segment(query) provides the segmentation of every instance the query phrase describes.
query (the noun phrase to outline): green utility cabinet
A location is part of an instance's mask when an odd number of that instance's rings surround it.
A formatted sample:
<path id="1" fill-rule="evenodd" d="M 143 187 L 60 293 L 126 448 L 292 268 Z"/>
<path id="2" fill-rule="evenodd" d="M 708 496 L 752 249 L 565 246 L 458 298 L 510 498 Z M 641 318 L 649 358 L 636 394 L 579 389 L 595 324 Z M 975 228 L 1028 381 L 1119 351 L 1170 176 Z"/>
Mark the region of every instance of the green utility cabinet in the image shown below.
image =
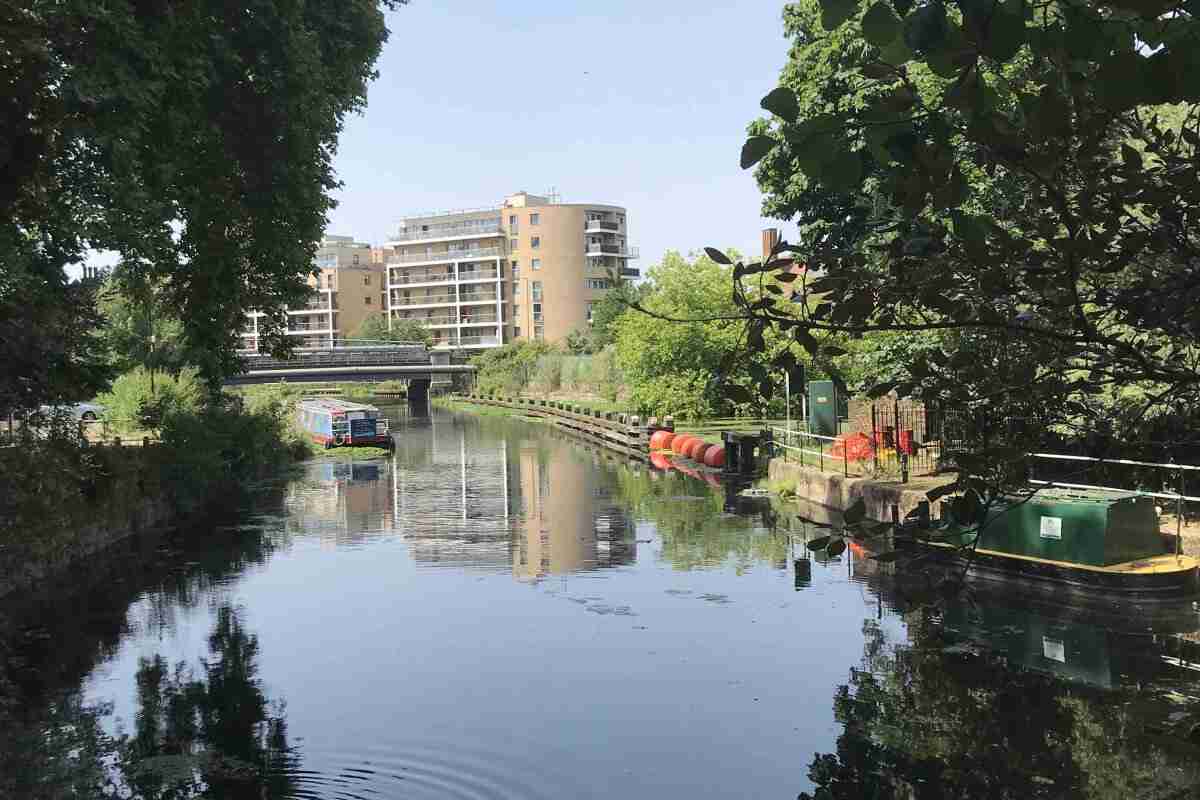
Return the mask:
<path id="1" fill-rule="evenodd" d="M 833 381 L 821 380 L 823 381 L 810 381 L 808 385 L 808 425 L 810 433 L 825 436 L 838 436 L 838 417 L 839 401 L 837 389 Z"/>
<path id="2" fill-rule="evenodd" d="M 1152 499 L 1133 495 L 1063 490 L 1041 491 L 1029 501 L 1015 500 L 994 506 L 979 547 L 1012 554 L 1096 566 L 1106 566 L 1161 555 L 1165 552 Z"/>

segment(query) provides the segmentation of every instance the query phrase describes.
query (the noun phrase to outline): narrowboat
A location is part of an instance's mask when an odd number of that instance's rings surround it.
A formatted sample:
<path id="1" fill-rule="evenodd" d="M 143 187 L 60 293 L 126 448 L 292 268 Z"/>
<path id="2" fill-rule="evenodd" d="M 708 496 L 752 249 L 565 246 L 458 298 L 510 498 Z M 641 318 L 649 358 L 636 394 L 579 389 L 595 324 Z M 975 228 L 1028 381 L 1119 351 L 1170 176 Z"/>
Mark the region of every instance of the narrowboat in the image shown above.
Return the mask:
<path id="1" fill-rule="evenodd" d="M 387 419 L 379 415 L 379 409 L 375 406 L 328 398 L 302 399 L 297 405 L 296 420 L 299 427 L 311 437 L 313 441 L 327 448 L 338 446 L 363 446 L 392 447 L 392 442 Z"/>
<path id="2" fill-rule="evenodd" d="M 1133 493 L 1049 489 L 1027 498 L 1013 498 L 994 504 L 982 526 L 960 524 L 950 515 L 934 524 L 918 520 L 904 525 L 896 541 L 897 549 L 910 548 L 945 557 L 963 565 L 973 577 L 998 580 L 1018 578 L 1070 590 L 1097 590 L 1109 596 L 1168 597 L 1190 596 L 1200 592 L 1200 559 L 1171 550 L 1160 531 L 1153 498 Z"/>

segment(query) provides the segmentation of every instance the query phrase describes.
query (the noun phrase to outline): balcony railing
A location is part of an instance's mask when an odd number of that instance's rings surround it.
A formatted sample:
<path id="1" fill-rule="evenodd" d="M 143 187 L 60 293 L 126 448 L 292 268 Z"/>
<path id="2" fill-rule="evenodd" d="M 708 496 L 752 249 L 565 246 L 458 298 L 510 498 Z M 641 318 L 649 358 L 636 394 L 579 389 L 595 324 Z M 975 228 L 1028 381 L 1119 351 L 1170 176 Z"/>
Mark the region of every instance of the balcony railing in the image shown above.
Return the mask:
<path id="1" fill-rule="evenodd" d="M 428 253 L 392 254 L 385 262 L 388 266 L 407 263 L 467 261 L 478 258 L 492 258 L 504 255 L 501 247 L 487 247 L 470 249 L 440 251 Z"/>
<path id="2" fill-rule="evenodd" d="M 399 231 L 392 237 L 391 241 L 413 241 L 461 236 L 482 235 L 488 235 L 501 232 L 501 218 L 457 223 L 434 224 L 426 226 L 424 231 L 418 228 L 413 230 L 403 229 Z"/>
<path id="3" fill-rule="evenodd" d="M 494 314 L 487 315 L 465 314 L 460 317 L 459 323 L 463 325 L 494 325 L 501 321 L 499 317 Z"/>
<path id="4" fill-rule="evenodd" d="M 620 258 L 639 258 L 639 250 L 637 247 L 629 248 L 625 246 L 612 244 L 594 244 L 589 242 L 586 246 L 586 256 L 614 256 Z"/>
<path id="5" fill-rule="evenodd" d="M 638 268 L 626 267 L 621 267 L 618 274 L 622 277 L 634 277 L 632 278 L 640 277 L 640 271 Z"/>
<path id="6" fill-rule="evenodd" d="M 454 325 L 458 323 L 458 319 L 452 315 L 439 315 L 430 317 L 418 316 L 396 316 L 392 318 L 397 321 L 408 322 L 415 322 L 426 326 L 437 325 Z"/>
<path id="7" fill-rule="evenodd" d="M 389 279 L 391 284 L 396 285 L 423 283 L 433 283 L 453 281 L 457 278 L 454 272 L 407 271 L 391 269 Z"/>
<path id="8" fill-rule="evenodd" d="M 438 295 L 402 297 L 392 296 L 391 301 L 391 307 L 454 304 L 457 298 L 452 294 L 442 294 Z"/>
<path id="9" fill-rule="evenodd" d="M 620 223 L 602 220 L 590 220 L 586 222 L 585 229 L 586 232 L 616 232 L 620 231 Z"/>
<path id="10" fill-rule="evenodd" d="M 460 296 L 460 303 L 467 304 L 492 303 L 496 302 L 498 298 L 495 294 L 462 293 Z"/>
<path id="11" fill-rule="evenodd" d="M 460 282 L 480 280 L 493 280 L 500 277 L 500 272 L 495 269 L 476 269 L 478 270 L 459 271 L 458 278 Z"/>
<path id="12" fill-rule="evenodd" d="M 501 337 L 495 335 L 485 336 L 466 336 L 451 338 L 440 340 L 435 340 L 433 345 L 434 349 L 448 349 L 462 347 L 500 346 L 501 342 Z"/>

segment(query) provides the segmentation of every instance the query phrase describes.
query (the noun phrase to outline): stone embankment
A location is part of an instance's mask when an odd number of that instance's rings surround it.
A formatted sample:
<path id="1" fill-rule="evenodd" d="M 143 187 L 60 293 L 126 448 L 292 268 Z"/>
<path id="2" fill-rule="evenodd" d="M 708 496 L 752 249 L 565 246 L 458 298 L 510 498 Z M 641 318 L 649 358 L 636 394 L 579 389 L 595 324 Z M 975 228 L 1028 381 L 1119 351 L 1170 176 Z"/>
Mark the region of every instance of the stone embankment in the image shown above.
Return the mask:
<path id="1" fill-rule="evenodd" d="M 950 478 L 937 476 L 916 478 L 906 484 L 896 480 L 885 480 L 857 477 L 847 477 L 840 473 L 822 471 L 774 457 L 768 465 L 768 482 L 774 490 L 792 493 L 800 499 L 836 510 L 844 510 L 860 499 L 864 502 L 868 519 L 891 523 L 893 506 L 901 519 L 926 499 L 926 492 L 940 485 L 950 482 Z M 937 502 L 931 506 L 931 514 L 937 515 Z"/>

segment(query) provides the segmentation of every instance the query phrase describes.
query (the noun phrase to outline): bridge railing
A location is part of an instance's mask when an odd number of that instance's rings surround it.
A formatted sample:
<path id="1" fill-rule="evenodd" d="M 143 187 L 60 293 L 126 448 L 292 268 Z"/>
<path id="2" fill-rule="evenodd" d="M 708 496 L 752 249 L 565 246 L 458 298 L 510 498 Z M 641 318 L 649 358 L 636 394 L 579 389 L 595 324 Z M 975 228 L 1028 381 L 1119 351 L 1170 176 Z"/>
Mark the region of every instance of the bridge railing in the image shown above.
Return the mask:
<path id="1" fill-rule="evenodd" d="M 430 363 L 429 353 L 423 345 L 417 347 L 367 348 L 340 348 L 333 350 L 298 351 L 288 360 L 259 355 L 246 356 L 247 371 L 282 370 L 311 367 L 393 366 L 410 365 L 426 365 Z"/>

